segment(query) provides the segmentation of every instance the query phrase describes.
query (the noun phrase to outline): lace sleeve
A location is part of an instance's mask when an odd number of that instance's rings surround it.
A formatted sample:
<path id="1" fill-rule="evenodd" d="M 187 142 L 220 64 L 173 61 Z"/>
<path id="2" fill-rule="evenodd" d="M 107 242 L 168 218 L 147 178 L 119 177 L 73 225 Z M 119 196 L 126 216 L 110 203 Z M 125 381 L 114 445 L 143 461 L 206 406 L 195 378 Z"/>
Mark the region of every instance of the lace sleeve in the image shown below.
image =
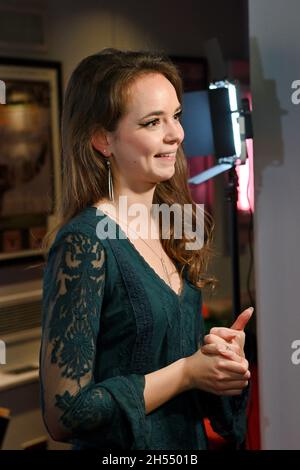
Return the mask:
<path id="1" fill-rule="evenodd" d="M 93 432 L 98 431 L 92 437 L 99 439 L 99 448 L 103 445 L 104 434 L 109 434 L 120 441 L 114 444 L 121 447 L 130 445 L 129 441 L 121 442 L 126 436 L 131 436 L 134 443 L 143 449 L 145 433 L 144 376 L 134 374 L 107 379 L 100 383 L 95 383 L 93 377 L 97 338 L 99 334 L 100 321 L 105 281 L 105 252 L 99 238 L 82 233 L 78 232 L 65 234 L 57 238 L 50 251 L 44 275 L 42 340 L 40 356 L 40 372 L 43 415 L 45 423 L 52 437 L 57 440 L 67 440 L 73 438 L 90 438 Z M 109 433 L 103 433 L 103 426 L 108 425 Z"/>

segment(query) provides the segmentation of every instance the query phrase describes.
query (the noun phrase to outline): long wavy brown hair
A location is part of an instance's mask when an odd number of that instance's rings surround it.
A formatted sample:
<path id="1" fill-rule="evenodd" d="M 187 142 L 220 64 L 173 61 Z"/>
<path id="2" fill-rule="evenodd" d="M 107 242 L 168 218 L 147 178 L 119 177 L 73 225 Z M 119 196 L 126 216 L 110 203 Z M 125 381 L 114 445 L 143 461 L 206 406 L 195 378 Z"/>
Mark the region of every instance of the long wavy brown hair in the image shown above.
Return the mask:
<path id="1" fill-rule="evenodd" d="M 145 73 L 159 73 L 165 76 L 175 88 L 179 102 L 182 103 L 182 81 L 176 66 L 166 57 L 154 53 L 144 52 L 123 51 L 110 48 L 89 56 L 82 60 L 73 72 L 68 84 L 64 100 L 62 119 L 62 147 L 63 177 L 61 205 L 57 209 L 60 222 L 44 239 L 44 247 L 48 249 L 56 231 L 85 208 L 104 198 L 109 198 L 107 166 L 104 155 L 93 147 L 91 141 L 95 132 L 101 130 L 112 132 L 116 130 L 120 119 L 126 112 L 130 84 Z M 208 261 L 212 252 L 211 246 L 213 225 L 211 217 L 205 213 L 205 234 L 203 247 L 198 250 L 186 250 L 185 245 L 187 240 L 184 236 L 180 239 L 174 237 L 174 221 L 170 220 L 170 237 L 166 239 L 161 237 L 161 242 L 167 255 L 174 261 L 178 261 L 181 267 L 178 271 L 181 278 L 185 267 L 188 271 L 189 279 L 195 287 L 201 288 L 207 284 L 213 284 L 213 279 L 206 275 Z M 192 205 L 193 223 L 196 216 L 195 203 L 192 199 L 188 184 L 188 172 L 187 163 L 181 146 L 178 150 L 173 178 L 156 185 L 153 203 L 171 205 L 176 203 L 183 207 L 185 203 Z M 160 221 L 160 236 L 162 226 Z"/>

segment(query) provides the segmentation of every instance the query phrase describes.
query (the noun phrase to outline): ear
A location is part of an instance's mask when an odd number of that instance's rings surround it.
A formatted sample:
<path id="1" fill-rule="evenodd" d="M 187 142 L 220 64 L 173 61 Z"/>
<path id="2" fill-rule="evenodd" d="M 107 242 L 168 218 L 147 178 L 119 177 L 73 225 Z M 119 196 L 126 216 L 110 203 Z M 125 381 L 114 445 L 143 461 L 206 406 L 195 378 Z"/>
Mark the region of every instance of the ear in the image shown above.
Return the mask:
<path id="1" fill-rule="evenodd" d="M 91 141 L 92 145 L 95 149 L 101 153 L 106 156 L 110 155 L 108 138 L 107 133 L 101 130 L 96 130 L 92 136 Z"/>

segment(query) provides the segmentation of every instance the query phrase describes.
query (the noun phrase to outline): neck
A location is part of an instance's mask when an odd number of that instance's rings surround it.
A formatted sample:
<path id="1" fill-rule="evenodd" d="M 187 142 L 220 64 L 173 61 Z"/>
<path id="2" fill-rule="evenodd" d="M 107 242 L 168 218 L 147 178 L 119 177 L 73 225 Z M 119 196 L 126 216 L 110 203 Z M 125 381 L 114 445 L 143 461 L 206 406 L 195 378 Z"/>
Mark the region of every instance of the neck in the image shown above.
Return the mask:
<path id="1" fill-rule="evenodd" d="M 128 188 L 121 191 L 120 192 L 116 191 L 115 198 L 115 202 L 114 204 L 117 210 L 121 209 L 120 216 L 123 211 L 126 205 L 129 212 L 131 207 L 135 205 L 141 209 L 138 209 L 140 213 L 142 212 L 145 217 L 150 218 L 153 203 L 153 199 L 155 188 L 154 186 L 145 191 L 141 192 L 132 191 Z"/>
<path id="2" fill-rule="evenodd" d="M 110 201 L 109 199 L 103 199 L 94 204 L 97 206 L 103 206 L 108 204 L 108 208 L 113 207 L 115 211 L 117 217 L 125 219 L 127 217 L 128 222 L 137 217 L 138 214 L 140 220 L 151 221 L 151 212 L 153 204 L 153 198 L 155 189 L 155 185 L 148 190 L 140 193 L 131 190 L 127 188 L 120 191 L 114 190 L 114 201 Z"/>
<path id="3" fill-rule="evenodd" d="M 145 238 L 152 238 L 150 234 L 150 229 L 155 231 L 151 233 L 155 233 L 154 237 L 158 238 L 158 227 L 151 215 L 151 212 L 153 204 L 153 197 L 155 189 L 155 186 L 150 189 L 141 193 L 139 193 L 129 190 L 115 191 L 114 194 L 114 202 L 107 199 L 99 201 L 95 204 L 97 206 L 113 218 L 128 225 L 133 222 L 135 228 L 137 220 L 140 227 L 147 227 L 148 229 L 147 234 Z"/>

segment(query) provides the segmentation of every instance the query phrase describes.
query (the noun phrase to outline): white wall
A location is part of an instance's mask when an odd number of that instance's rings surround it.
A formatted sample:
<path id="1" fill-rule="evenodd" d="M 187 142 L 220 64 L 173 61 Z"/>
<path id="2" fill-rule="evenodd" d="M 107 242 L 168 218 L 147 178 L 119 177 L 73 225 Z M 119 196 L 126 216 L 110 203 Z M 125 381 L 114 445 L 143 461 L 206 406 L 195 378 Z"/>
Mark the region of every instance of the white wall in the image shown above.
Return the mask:
<path id="1" fill-rule="evenodd" d="M 299 31 L 300 5 L 299 0 L 250 0 L 249 5 L 250 52 L 251 62 L 251 86 L 253 95 L 254 117 L 254 144 L 256 200 L 255 229 L 258 335 L 260 384 L 261 423 L 263 447 L 267 449 L 300 449 L 300 365 L 293 365 L 291 359 L 292 352 L 291 343 L 300 338 L 299 291 L 300 265 L 300 252 L 299 248 L 300 234 L 300 185 L 299 181 L 300 171 L 300 105 L 296 106 L 291 101 L 291 83 L 300 77 L 300 54 Z"/>

